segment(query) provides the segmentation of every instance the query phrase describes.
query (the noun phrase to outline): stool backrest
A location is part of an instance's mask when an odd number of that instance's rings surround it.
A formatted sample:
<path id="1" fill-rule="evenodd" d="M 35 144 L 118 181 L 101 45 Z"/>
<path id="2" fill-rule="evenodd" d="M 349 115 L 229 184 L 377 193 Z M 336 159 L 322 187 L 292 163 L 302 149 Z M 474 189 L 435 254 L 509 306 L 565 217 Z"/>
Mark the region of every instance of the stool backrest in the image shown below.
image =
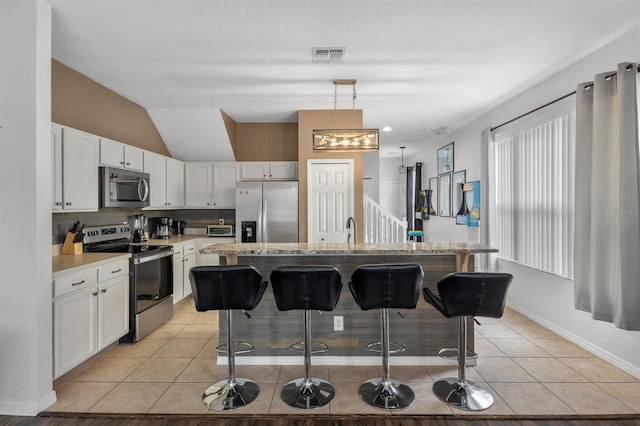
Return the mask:
<path id="1" fill-rule="evenodd" d="M 298 309 L 330 311 L 334 310 L 339 298 L 342 287 L 342 281 L 340 273 L 335 267 L 327 265 L 287 265 L 274 268 L 270 276 L 274 296 L 278 309 L 282 311 Z"/>
<path id="2" fill-rule="evenodd" d="M 423 271 L 421 266 L 416 264 L 374 264 L 370 265 L 361 265 L 353 272 L 349 286 L 354 299 L 362 310 L 389 308 L 401 308 L 412 309 L 416 307 L 423 279 Z"/>
<path id="3" fill-rule="evenodd" d="M 439 281 L 437 285 L 440 298 L 448 317 L 474 316 L 500 318 L 503 314 L 506 301 L 507 292 L 513 277 L 506 273 L 470 273 L 451 273 Z"/>
<path id="4" fill-rule="evenodd" d="M 202 266 L 191 268 L 189 275 L 193 297 L 197 311 L 240 309 L 253 310 L 263 296 L 268 283 L 262 281 L 262 276 L 255 267 L 248 265 L 229 265 L 227 266 Z"/>

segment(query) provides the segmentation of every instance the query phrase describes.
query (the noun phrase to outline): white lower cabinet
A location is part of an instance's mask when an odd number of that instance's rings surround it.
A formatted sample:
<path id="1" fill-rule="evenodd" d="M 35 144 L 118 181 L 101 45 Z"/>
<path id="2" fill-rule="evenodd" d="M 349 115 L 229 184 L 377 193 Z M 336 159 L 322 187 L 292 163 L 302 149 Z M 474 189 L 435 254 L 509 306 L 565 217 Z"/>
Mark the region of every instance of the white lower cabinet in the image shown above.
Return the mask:
<path id="1" fill-rule="evenodd" d="M 89 267 L 81 271 L 54 279 L 53 321 L 54 379 L 59 377 L 104 348 L 115 342 L 129 332 L 129 289 L 128 258 L 98 266 Z"/>
<path id="2" fill-rule="evenodd" d="M 183 299 L 184 296 L 183 291 L 183 283 L 184 279 L 183 266 L 183 244 L 177 244 L 173 246 L 173 300 L 174 304 Z"/>
<path id="3" fill-rule="evenodd" d="M 173 288 L 174 304 L 188 296 L 192 293 L 189 277 L 189 272 L 192 267 L 196 266 L 196 245 L 195 241 L 187 242 L 173 245 L 174 254 L 173 257 Z"/>

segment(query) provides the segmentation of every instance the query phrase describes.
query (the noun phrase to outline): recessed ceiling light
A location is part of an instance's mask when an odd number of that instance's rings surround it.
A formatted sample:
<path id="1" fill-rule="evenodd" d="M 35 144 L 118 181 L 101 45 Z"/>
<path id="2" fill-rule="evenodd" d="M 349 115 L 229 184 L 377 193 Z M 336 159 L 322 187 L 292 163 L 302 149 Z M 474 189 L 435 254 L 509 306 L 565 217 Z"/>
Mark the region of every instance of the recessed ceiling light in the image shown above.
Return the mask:
<path id="1" fill-rule="evenodd" d="M 384 126 L 386 127 L 383 127 L 382 131 L 386 132 L 390 132 L 392 129 L 392 128 L 388 126 Z"/>

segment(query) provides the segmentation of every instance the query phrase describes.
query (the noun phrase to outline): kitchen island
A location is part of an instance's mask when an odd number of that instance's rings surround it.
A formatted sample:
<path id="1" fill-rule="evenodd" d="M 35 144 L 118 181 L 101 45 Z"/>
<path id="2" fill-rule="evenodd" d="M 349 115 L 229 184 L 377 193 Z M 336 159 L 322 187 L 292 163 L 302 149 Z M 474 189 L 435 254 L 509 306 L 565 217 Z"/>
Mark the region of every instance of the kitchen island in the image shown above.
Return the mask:
<path id="1" fill-rule="evenodd" d="M 380 354 L 368 352 L 363 348 L 368 343 L 380 340 L 380 310 L 361 311 L 350 294 L 348 284 L 352 272 L 358 265 L 378 263 L 418 263 L 424 270 L 424 285 L 434 290 L 439 279 L 451 272 L 473 271 L 475 254 L 497 252 L 495 248 L 473 243 L 443 243 L 409 242 L 400 243 L 348 244 L 344 243 L 221 243 L 202 248 L 200 253 L 215 253 L 224 258 L 227 264 L 250 264 L 256 267 L 267 281 L 273 268 L 281 265 L 304 264 L 326 264 L 336 266 L 342 275 L 343 287 L 337 307 L 333 312 L 312 313 L 312 340 L 322 341 L 330 347 L 329 352 L 314 355 L 314 364 L 344 365 L 379 365 Z M 291 344 L 302 339 L 302 311 L 277 311 L 272 291 L 268 289 L 259 305 L 251 314 L 250 319 L 240 315 L 234 316 L 237 340 L 250 342 L 256 347 L 254 352 L 235 358 L 238 364 L 302 364 L 302 356 L 288 349 Z M 394 310 L 390 315 L 391 340 L 405 346 L 406 350 L 391 356 L 391 363 L 407 365 L 442 365 L 452 363 L 438 357 L 437 352 L 444 347 L 457 347 L 457 321 L 444 317 L 421 298 L 416 309 Z M 226 340 L 225 315 L 221 311 L 219 340 L 222 344 Z M 343 316 L 344 331 L 334 330 L 334 316 Z M 469 327 L 470 350 L 473 350 L 473 322 Z M 226 362 L 225 357 L 220 357 L 219 362 Z"/>

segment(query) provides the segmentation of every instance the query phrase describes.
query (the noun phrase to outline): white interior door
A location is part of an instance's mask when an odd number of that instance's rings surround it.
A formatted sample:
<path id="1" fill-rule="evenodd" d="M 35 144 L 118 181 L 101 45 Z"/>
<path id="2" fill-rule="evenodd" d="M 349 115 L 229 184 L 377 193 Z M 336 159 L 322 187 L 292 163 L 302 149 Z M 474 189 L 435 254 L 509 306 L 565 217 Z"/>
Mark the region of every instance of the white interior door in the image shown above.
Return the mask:
<path id="1" fill-rule="evenodd" d="M 353 216 L 353 161 L 349 159 L 331 160 L 315 160 L 308 160 L 308 239 L 309 243 L 320 242 L 338 242 L 347 243 L 346 221 L 349 216 Z"/>

